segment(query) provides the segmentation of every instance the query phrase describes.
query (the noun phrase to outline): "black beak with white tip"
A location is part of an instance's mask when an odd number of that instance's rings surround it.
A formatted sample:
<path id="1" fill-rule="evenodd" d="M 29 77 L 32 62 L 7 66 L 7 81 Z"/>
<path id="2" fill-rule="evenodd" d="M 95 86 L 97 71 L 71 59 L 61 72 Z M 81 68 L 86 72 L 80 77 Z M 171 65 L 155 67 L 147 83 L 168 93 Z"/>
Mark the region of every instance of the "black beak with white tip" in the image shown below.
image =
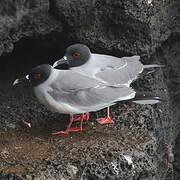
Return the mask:
<path id="1" fill-rule="evenodd" d="M 13 86 L 15 86 L 19 84 L 29 84 L 30 82 L 28 74 L 27 76 L 23 77 L 24 78 L 17 79 L 13 82 Z"/>
<path id="2" fill-rule="evenodd" d="M 66 56 L 64 56 L 64 57 L 57 61 L 53 64 L 53 68 L 63 70 L 68 70 L 69 68 L 69 63 Z"/>

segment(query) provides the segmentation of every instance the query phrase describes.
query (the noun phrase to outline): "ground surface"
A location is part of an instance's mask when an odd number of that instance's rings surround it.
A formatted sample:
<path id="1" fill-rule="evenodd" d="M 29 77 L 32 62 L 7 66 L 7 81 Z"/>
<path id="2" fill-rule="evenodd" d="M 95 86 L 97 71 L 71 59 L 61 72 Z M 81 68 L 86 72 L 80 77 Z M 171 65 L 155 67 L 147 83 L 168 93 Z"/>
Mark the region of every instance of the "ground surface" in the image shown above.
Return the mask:
<path id="1" fill-rule="evenodd" d="M 52 180 L 72 180 L 76 179 L 85 180 L 157 180 L 165 179 L 172 180 L 179 180 L 179 169 L 180 165 L 179 150 L 179 143 L 176 139 L 179 132 L 180 84 L 180 65 L 179 61 L 180 31 L 179 27 L 180 19 L 179 0 L 157 0 L 149 1 L 135 0 L 119 1 L 105 0 L 81 0 L 77 1 L 57 0 L 31 0 L 17 1 L 7 0 L 0 2 L 0 102 L 0 179 L 28 179 L 41 180 L 45 179 Z M 103 116 L 103 111 L 92 115 L 90 120 L 85 123 L 83 132 L 59 136 L 51 136 L 50 133 L 55 130 L 65 129 L 68 117 L 52 113 L 38 103 L 29 87 L 23 87 L 11 88 L 13 80 L 27 73 L 30 69 L 38 64 L 51 63 L 63 56 L 66 46 L 79 41 L 89 46 L 93 52 L 109 54 L 119 57 L 135 55 L 140 55 L 143 64 L 166 64 L 165 68 L 141 77 L 133 86 L 139 91 L 144 91 L 163 97 L 167 101 L 160 104 L 151 106 L 142 106 L 129 103 L 120 103 L 112 108 L 112 118 L 116 121 L 114 125 L 99 126 L 94 119 Z M 32 128 L 26 128 L 19 125 L 22 120 L 31 122 Z M 125 154 L 132 158 L 133 164 L 128 164 Z"/>

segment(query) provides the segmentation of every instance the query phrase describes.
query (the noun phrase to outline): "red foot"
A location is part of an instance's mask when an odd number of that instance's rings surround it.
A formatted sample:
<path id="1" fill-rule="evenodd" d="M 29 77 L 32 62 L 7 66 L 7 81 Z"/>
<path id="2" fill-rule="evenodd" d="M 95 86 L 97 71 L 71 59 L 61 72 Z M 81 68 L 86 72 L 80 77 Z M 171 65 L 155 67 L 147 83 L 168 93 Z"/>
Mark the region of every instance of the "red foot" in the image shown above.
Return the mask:
<path id="1" fill-rule="evenodd" d="M 96 119 L 97 122 L 101 124 L 107 124 L 114 123 L 114 121 L 109 117 L 105 117 L 107 118 L 102 118 Z"/>
<path id="2" fill-rule="evenodd" d="M 75 132 L 82 131 L 82 129 L 80 128 L 70 128 L 68 129 L 67 129 L 63 131 L 61 131 L 53 132 L 52 135 L 64 134 L 68 134 L 70 132 Z"/>
<path id="3" fill-rule="evenodd" d="M 68 134 L 70 132 L 66 130 L 64 131 L 59 131 L 51 133 L 53 135 L 66 134 Z"/>

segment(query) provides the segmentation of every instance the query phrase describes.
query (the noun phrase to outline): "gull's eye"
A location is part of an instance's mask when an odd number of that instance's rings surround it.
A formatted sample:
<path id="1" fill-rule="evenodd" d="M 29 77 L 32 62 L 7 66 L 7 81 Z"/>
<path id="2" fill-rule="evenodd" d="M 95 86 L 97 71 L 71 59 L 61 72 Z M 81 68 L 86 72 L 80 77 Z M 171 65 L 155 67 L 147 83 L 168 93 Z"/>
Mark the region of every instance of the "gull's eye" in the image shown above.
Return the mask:
<path id="1" fill-rule="evenodd" d="M 77 52 L 73 54 L 73 57 L 76 58 L 80 57 L 81 54 Z"/>
<path id="2" fill-rule="evenodd" d="M 34 78 L 36 79 L 40 79 L 41 75 L 40 73 L 36 73 L 35 75 L 34 73 Z"/>

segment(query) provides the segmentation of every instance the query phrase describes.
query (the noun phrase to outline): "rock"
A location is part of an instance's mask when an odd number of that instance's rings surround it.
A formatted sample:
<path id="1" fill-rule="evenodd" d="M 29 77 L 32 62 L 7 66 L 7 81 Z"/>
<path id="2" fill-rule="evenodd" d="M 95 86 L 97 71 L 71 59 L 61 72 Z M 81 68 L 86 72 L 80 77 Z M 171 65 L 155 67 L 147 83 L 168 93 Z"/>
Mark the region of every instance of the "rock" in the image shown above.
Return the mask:
<path id="1" fill-rule="evenodd" d="M 170 179 L 174 176 L 175 180 L 179 180 L 179 170 L 178 165 L 180 161 L 178 136 L 180 124 L 179 122 L 180 94 L 179 90 L 180 64 L 179 58 L 180 54 L 179 1 L 159 0 L 148 1 L 134 0 L 120 1 L 104 0 L 84 0 L 75 1 L 59 0 L 34 0 L 16 1 L 8 0 L 0 3 L 0 53 L 1 57 L 0 86 L 0 125 L 1 129 L 0 144 L 0 149 L 5 149 L 8 153 L 3 153 L 0 164 L 0 179 L 36 179 L 87 180 L 94 179 L 123 180 Z M 89 122 L 87 121 L 83 132 L 59 136 L 50 136 L 50 131 L 62 129 L 66 126 L 67 116 L 63 116 L 49 112 L 45 107 L 39 104 L 32 94 L 31 89 L 22 87 L 13 90 L 10 86 L 14 79 L 23 73 L 27 73 L 34 65 L 42 63 L 51 63 L 63 55 L 66 47 L 75 42 L 79 42 L 87 44 L 93 52 L 111 54 L 119 57 L 137 54 L 141 56 L 141 61 L 146 64 L 156 63 L 166 65 L 166 67 L 149 74 L 142 76 L 133 85 L 137 90 L 149 92 L 153 94 L 162 96 L 167 101 L 156 105 L 140 105 L 124 103 L 119 103 L 111 109 L 112 117 L 115 121 L 115 125 L 99 126 L 94 119 L 103 115 L 103 111 L 93 114 Z M 21 121 L 30 122 L 33 128 L 6 128 Z"/>
<path id="2" fill-rule="evenodd" d="M 28 180 L 32 180 L 34 178 L 32 176 L 28 175 L 26 175 L 26 179 Z"/>
<path id="3" fill-rule="evenodd" d="M 74 176 L 76 176 L 78 172 L 78 168 L 72 165 L 68 164 L 67 169 L 68 174 L 73 177 Z"/>
<path id="4" fill-rule="evenodd" d="M 1 157 L 3 158 L 7 158 L 9 156 L 9 152 L 6 150 L 4 150 L 0 152 Z"/>
<path id="5" fill-rule="evenodd" d="M 11 174 L 0 171 L 0 178 L 3 180 L 9 179 L 18 180 L 23 180 L 23 179 L 14 174 Z"/>
<path id="6" fill-rule="evenodd" d="M 49 6 L 49 1 L 47 0 L 39 0 L 41 1 L 36 0 L 28 1 L 30 0 L 24 1 L 17 1 L 15 4 L 12 0 L 8 0 L 4 2 L 2 2 L 4 1 L 0 2 L 1 9 L 0 12 L 1 19 L 0 17 L 0 30 L 1 50 L 1 54 L 4 52 L 10 52 L 13 50 L 14 46 L 13 44 L 21 39 L 25 37 L 29 37 L 34 35 L 43 34 L 47 34 L 47 33 L 57 29 L 61 31 L 61 26 L 59 22 L 58 22 L 48 14 Z"/>

